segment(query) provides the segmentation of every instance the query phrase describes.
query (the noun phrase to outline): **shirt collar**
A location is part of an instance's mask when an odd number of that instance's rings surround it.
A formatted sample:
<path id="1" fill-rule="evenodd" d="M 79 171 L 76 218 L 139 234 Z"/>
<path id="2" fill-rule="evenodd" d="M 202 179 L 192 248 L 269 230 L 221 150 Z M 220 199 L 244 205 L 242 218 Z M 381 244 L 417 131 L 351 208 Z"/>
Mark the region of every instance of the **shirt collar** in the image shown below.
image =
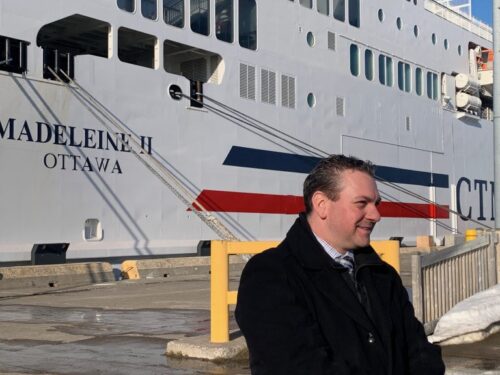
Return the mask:
<path id="1" fill-rule="evenodd" d="M 354 260 L 354 255 L 351 251 L 347 251 L 344 255 L 339 252 L 328 243 L 313 232 L 314 235 L 317 240 L 321 245 L 327 254 L 334 260 L 338 258 L 345 257 L 349 257 Z"/>

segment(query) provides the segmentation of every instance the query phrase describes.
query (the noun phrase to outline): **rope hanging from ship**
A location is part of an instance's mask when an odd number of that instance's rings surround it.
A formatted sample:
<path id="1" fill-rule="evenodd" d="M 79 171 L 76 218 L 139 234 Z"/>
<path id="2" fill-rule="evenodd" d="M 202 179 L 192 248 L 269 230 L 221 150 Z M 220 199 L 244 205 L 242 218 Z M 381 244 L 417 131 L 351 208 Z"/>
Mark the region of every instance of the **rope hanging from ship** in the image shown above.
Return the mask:
<path id="1" fill-rule="evenodd" d="M 208 111 L 213 113 L 255 134 L 263 133 L 265 139 L 293 153 L 297 153 L 290 148 L 290 146 L 294 147 L 304 152 L 310 156 L 321 157 L 327 157 L 329 153 L 281 131 L 272 126 L 250 116 L 202 93 L 195 94 L 204 100 L 200 100 L 182 93 L 177 93 L 182 97 L 192 102 L 196 102 Z M 381 184 L 426 203 L 437 210 L 446 212 L 457 216 L 487 229 L 493 229 L 493 228 L 481 222 L 465 216 L 455 210 L 451 209 L 447 206 L 440 205 L 424 196 L 418 194 L 397 184 L 388 181 L 376 175 L 376 180 Z M 420 217 L 429 221 L 436 220 L 436 225 L 450 232 L 454 230 L 451 226 L 437 219 L 425 217 L 422 212 L 404 203 L 395 197 L 381 190 L 380 191 L 382 198 L 398 205 L 406 210 L 411 211 Z M 221 108 L 216 107 L 207 103 L 207 101 L 213 103 Z M 279 140 L 285 142 L 288 146 L 278 143 Z M 272 136 L 275 140 L 271 139 L 267 136 Z"/>

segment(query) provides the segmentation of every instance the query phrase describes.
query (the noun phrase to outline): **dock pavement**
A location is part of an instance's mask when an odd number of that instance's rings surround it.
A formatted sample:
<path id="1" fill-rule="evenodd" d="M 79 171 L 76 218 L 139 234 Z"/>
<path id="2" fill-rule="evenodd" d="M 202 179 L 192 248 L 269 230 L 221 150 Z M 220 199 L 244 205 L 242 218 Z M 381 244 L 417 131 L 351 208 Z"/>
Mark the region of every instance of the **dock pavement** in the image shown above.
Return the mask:
<path id="1" fill-rule="evenodd" d="M 223 362 L 216 363 L 205 361 L 165 356 L 166 343 L 173 340 L 210 334 L 210 280 L 207 274 L 191 273 L 184 270 L 183 275 L 161 278 L 107 282 L 81 286 L 59 286 L 0 290 L 0 375 L 43 374 L 59 375 L 66 374 L 135 374 L 251 374 L 247 361 Z M 448 374 L 500 374 L 500 334 L 496 334 L 479 343 L 464 345 L 442 347 Z M 236 290 L 238 277 L 233 275 L 231 279 L 231 288 Z M 229 329 L 236 330 L 237 326 L 231 317 Z"/>

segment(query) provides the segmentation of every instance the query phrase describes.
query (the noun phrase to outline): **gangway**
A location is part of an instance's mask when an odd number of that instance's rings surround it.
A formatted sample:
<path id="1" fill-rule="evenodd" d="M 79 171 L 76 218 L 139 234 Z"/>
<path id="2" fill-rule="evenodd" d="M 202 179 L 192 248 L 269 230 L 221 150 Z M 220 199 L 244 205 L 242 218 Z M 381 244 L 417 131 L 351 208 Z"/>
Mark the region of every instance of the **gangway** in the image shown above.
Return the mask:
<path id="1" fill-rule="evenodd" d="M 117 139 L 123 146 L 129 148 L 132 154 L 153 173 L 156 177 L 160 179 L 165 186 L 187 207 L 191 209 L 195 214 L 223 240 L 234 241 L 239 241 L 239 238 L 235 235 L 217 218 L 205 209 L 202 203 L 197 200 L 196 196 L 192 194 L 176 176 L 171 172 L 151 154 L 143 148 L 137 135 L 132 134 L 127 144 L 119 136 Z M 52 68 L 48 67 L 49 71 L 59 82 L 63 84 L 76 96 L 91 106 L 97 113 L 91 110 L 92 114 L 98 119 L 105 128 L 112 132 L 130 133 L 119 119 L 113 114 L 101 103 L 78 83 L 63 71 L 59 72 L 64 76 L 63 80 Z"/>

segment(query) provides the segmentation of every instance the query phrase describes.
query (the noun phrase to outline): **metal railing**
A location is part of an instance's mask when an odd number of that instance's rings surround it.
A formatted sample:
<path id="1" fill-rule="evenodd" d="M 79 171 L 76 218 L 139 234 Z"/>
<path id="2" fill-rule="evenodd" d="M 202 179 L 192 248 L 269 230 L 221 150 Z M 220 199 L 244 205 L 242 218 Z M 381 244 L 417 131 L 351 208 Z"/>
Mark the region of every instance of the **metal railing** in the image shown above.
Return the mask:
<path id="1" fill-rule="evenodd" d="M 467 16 L 445 6 L 433 0 L 426 0 L 425 4 L 425 8 L 431 12 L 483 38 L 489 41 L 493 41 L 493 33 L 492 28 L 488 25 L 474 18 L 469 19 Z"/>
<path id="2" fill-rule="evenodd" d="M 459 302 L 479 292 L 487 289 L 495 285 L 497 281 L 496 258 L 496 233 L 485 233 L 487 234 L 469 242 L 451 247 L 434 253 L 422 255 L 412 255 L 412 299 L 416 317 L 431 331 L 437 320 Z"/>
<path id="3" fill-rule="evenodd" d="M 234 255 L 257 254 L 269 248 L 275 247 L 280 243 L 277 241 L 255 242 L 229 241 L 218 241 L 211 241 L 211 334 L 210 341 L 213 343 L 225 343 L 229 341 L 229 305 L 234 305 L 237 301 L 237 291 L 229 291 L 229 256 Z M 399 241 L 387 240 L 389 241 L 372 241 L 371 245 L 383 260 L 400 272 Z"/>

